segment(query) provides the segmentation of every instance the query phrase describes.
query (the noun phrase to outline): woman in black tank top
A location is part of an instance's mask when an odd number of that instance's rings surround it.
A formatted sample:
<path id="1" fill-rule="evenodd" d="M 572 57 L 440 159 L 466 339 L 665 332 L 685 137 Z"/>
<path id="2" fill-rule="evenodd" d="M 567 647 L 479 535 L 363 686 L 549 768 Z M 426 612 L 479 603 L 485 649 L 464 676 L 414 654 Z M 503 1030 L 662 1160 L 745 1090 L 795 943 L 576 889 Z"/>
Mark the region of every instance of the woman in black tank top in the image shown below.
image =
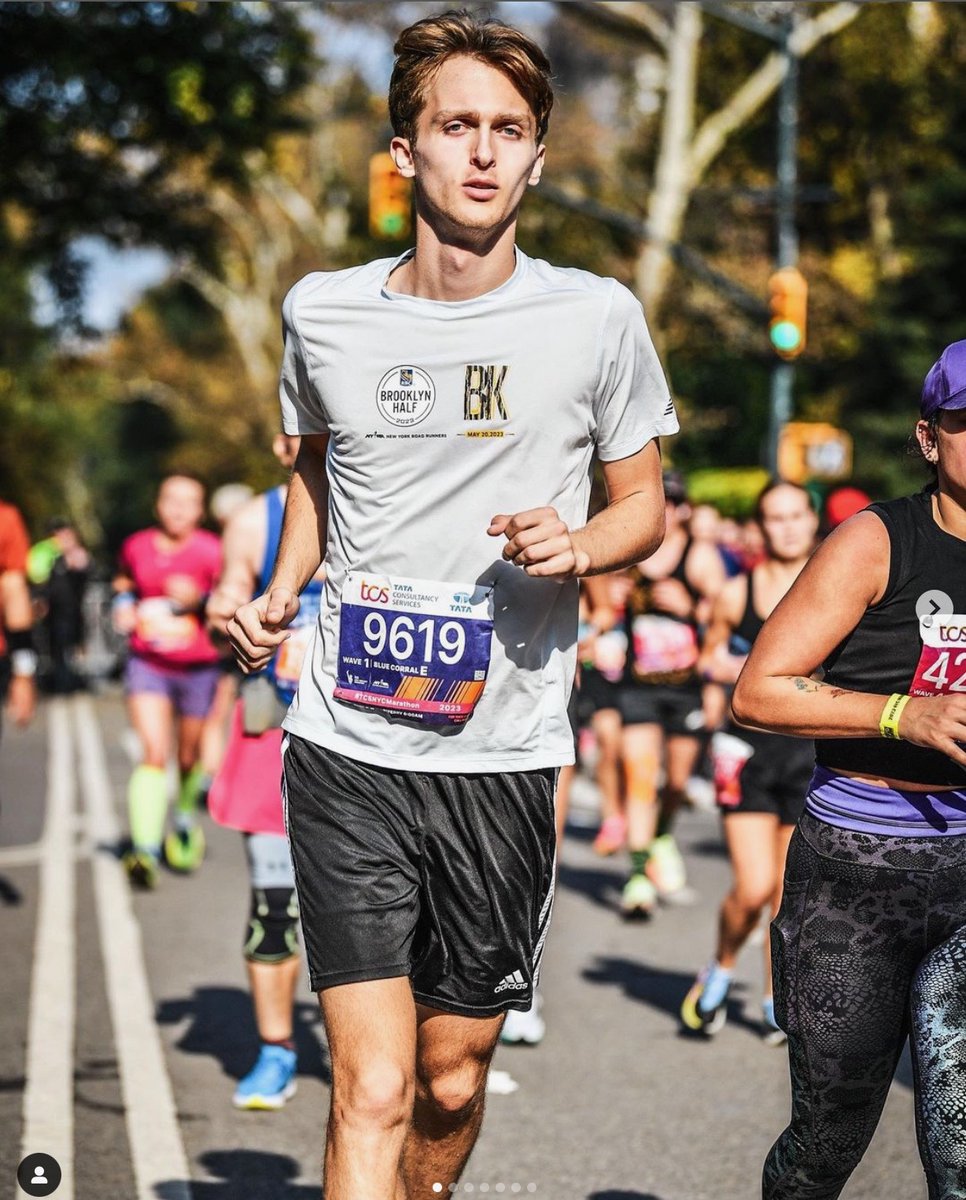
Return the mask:
<path id="1" fill-rule="evenodd" d="M 758 637 L 733 694 L 733 712 L 744 725 L 816 739 L 817 763 L 801 821 L 789 848 L 782 907 L 772 929 L 776 1015 L 788 1033 L 793 1091 L 792 1120 L 765 1160 L 763 1200 L 836 1200 L 871 1138 L 907 1033 L 911 1034 L 919 1147 L 931 1200 L 959 1200 L 966 1190 L 966 840 L 966 340 L 949 345 L 925 379 L 916 434 L 923 456 L 936 471 L 936 482 L 919 495 L 872 506 L 844 523 L 824 543 Z"/>

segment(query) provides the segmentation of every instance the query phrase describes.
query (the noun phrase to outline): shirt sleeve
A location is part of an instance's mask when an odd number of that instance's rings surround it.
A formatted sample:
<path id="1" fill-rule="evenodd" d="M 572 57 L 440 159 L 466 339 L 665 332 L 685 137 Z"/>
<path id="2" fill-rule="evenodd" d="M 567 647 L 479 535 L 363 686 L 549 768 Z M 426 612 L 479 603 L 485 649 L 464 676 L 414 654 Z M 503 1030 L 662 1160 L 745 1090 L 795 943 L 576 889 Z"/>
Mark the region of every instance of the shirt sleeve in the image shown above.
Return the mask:
<path id="1" fill-rule="evenodd" d="M 614 461 L 635 454 L 656 436 L 676 433 L 679 429 L 675 408 L 664 373 L 651 339 L 640 303 L 628 289 L 614 281 L 610 303 L 604 317 L 600 333 L 598 385 L 594 403 L 597 456 L 602 461 Z"/>
<path id="2" fill-rule="evenodd" d="M 280 377 L 279 391 L 283 430 L 289 436 L 328 433 L 328 424 L 321 399 L 310 379 L 303 342 L 297 325 L 296 306 L 299 282 L 288 293 L 283 303 L 282 310 L 284 349 Z"/>

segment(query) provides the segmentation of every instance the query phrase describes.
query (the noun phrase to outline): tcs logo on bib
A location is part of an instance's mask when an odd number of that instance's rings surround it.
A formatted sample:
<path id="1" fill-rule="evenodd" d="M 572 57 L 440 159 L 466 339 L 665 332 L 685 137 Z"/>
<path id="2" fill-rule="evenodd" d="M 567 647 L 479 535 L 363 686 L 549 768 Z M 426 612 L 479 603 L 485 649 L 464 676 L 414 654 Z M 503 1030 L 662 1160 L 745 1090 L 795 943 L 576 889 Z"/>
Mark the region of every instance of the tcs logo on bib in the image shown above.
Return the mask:
<path id="1" fill-rule="evenodd" d="M 383 604 L 387 603 L 389 599 L 389 588 L 384 585 L 374 585 L 369 583 L 363 579 L 360 585 L 360 591 L 361 599 L 370 603 Z"/>

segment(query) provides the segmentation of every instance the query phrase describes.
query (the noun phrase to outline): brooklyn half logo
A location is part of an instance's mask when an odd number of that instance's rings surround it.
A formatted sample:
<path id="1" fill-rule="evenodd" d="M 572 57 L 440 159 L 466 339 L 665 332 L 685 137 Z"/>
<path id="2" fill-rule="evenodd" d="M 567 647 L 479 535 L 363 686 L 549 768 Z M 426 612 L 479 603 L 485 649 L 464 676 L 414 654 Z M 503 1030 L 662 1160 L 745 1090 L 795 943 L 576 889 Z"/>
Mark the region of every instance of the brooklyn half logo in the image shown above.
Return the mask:
<path id="1" fill-rule="evenodd" d="M 435 403 L 436 389 L 432 380 L 426 372 L 416 366 L 396 366 L 384 375 L 377 388 L 376 399 L 379 410 L 386 419 L 396 426 L 404 427 L 413 426 L 423 421 L 431 411 Z"/>

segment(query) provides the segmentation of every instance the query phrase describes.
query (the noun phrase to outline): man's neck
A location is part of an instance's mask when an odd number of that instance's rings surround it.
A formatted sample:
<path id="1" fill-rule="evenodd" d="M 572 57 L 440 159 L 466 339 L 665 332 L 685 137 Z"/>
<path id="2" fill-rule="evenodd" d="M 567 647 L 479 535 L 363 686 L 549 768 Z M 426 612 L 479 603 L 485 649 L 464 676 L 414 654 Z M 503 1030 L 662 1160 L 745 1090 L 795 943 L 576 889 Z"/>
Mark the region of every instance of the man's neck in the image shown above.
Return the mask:
<path id="1" fill-rule="evenodd" d="M 436 301 L 455 302 L 473 299 L 493 291 L 509 280 L 516 266 L 514 239 L 515 222 L 507 226 L 493 239 L 478 247 L 441 240 L 425 221 L 417 219 L 416 252 L 391 274 L 388 286 L 390 291 Z"/>

